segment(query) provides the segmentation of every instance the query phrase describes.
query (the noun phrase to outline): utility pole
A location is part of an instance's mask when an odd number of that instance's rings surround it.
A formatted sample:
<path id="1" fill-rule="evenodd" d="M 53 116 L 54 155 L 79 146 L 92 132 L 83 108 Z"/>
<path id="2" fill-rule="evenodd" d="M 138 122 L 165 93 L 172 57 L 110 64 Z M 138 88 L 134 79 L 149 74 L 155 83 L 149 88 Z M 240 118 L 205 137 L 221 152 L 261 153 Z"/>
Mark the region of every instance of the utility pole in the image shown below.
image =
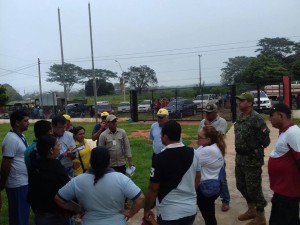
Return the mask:
<path id="1" fill-rule="evenodd" d="M 201 81 L 202 83 L 201 78 L 201 59 L 202 55 L 198 55 L 199 59 L 199 81 L 200 95 L 202 91 L 202 84 Z"/>
<path id="2" fill-rule="evenodd" d="M 202 84 L 201 69 L 201 59 L 202 55 L 199 54 L 198 56 L 199 58 L 199 85 L 201 98 L 202 100 L 201 104 L 202 112 L 202 119 L 203 117 L 203 93 Z"/>
<path id="3" fill-rule="evenodd" d="M 62 68 L 62 74 L 63 82 L 64 92 L 65 104 L 65 108 L 67 114 L 67 100 L 68 100 L 66 88 L 65 78 L 64 63 L 63 46 L 62 36 L 61 25 L 60 14 L 60 10 L 58 7 L 58 15 L 59 25 L 60 41 L 61 52 Z"/>
<path id="4" fill-rule="evenodd" d="M 91 18 L 90 3 L 88 3 L 89 19 L 90 35 L 91 51 L 92 64 L 93 78 L 93 86 L 94 98 L 95 114 L 94 114 L 96 122 L 97 122 L 97 107 L 96 109 L 97 103 L 97 92 L 96 83 L 95 74 L 94 63 L 93 48 L 92 31 Z"/>
<path id="5" fill-rule="evenodd" d="M 122 73 L 121 76 L 122 81 L 121 86 L 122 84 L 122 89 L 124 101 L 125 103 L 125 96 L 126 98 L 125 93 L 125 81 L 124 72 L 120 63 L 118 60 L 115 60 L 115 62 L 117 62 L 120 68 Z"/>
<path id="6" fill-rule="evenodd" d="M 40 102 L 39 103 L 40 107 L 43 107 L 43 103 L 42 92 L 41 79 L 40 64 L 40 60 L 38 57 L 38 66 L 39 80 L 39 84 L 40 98 Z"/>

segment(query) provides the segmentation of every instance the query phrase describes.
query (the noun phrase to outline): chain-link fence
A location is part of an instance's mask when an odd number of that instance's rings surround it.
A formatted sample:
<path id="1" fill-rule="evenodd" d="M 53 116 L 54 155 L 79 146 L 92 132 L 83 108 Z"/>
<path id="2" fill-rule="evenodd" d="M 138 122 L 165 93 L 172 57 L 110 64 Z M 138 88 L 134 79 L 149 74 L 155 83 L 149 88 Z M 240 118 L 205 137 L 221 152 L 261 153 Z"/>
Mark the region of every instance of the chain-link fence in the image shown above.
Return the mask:
<path id="1" fill-rule="evenodd" d="M 144 91 L 140 93 L 137 93 L 137 102 L 138 120 L 143 121 L 152 120 L 156 120 L 156 114 L 160 108 L 166 108 L 169 112 L 169 117 L 177 120 L 190 121 L 200 121 L 205 115 L 204 110 L 208 102 L 212 102 L 217 105 L 220 116 L 227 120 L 231 120 L 232 116 L 231 111 L 230 96 L 231 98 L 231 86 L 206 86 L 208 87 L 203 87 L 202 94 L 199 88 L 195 87 L 155 89 Z"/>

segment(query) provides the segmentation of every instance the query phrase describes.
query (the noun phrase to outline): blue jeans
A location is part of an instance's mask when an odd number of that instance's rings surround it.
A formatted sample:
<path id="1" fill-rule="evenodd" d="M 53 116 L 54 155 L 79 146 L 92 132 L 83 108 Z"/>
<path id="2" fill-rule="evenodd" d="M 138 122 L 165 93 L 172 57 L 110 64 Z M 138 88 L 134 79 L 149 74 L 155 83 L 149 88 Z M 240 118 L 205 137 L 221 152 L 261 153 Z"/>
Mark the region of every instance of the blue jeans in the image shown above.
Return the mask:
<path id="1" fill-rule="evenodd" d="M 221 198 L 223 203 L 225 203 L 229 204 L 230 202 L 230 196 L 227 182 L 226 175 L 226 170 L 225 168 L 224 172 L 221 182 L 221 187 L 220 198 Z M 226 169 L 226 165 L 225 163 L 225 167 Z"/>
<path id="2" fill-rule="evenodd" d="M 6 188 L 7 197 L 8 199 L 9 219 L 9 225 L 27 225 L 29 224 L 29 220 L 30 206 L 27 201 L 28 185 L 27 185 L 16 188 Z"/>
<path id="3" fill-rule="evenodd" d="M 159 225 L 192 225 L 195 219 L 196 215 L 196 214 L 194 215 L 185 217 L 175 220 L 162 220 L 161 216 L 159 216 L 157 217 L 157 221 Z"/>

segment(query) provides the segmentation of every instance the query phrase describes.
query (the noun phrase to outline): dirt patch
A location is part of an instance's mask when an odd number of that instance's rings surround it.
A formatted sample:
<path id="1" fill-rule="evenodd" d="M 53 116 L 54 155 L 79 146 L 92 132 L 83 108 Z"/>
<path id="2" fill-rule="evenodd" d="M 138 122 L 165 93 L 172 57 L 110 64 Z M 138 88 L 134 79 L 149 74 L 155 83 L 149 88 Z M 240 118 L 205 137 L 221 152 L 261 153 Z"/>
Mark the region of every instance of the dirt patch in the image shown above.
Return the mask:
<path id="1" fill-rule="evenodd" d="M 147 130 L 138 130 L 136 131 L 131 133 L 128 137 L 131 138 L 135 138 L 140 137 L 144 139 L 148 139 L 149 137 L 149 132 L 151 131 Z"/>

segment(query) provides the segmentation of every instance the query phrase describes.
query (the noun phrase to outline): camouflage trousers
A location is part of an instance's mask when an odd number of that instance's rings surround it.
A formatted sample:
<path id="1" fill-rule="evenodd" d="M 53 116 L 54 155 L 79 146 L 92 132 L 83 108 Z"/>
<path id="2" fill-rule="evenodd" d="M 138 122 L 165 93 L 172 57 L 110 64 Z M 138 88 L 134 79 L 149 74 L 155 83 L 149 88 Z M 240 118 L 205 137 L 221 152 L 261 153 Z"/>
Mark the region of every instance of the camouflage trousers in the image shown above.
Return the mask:
<path id="1" fill-rule="evenodd" d="M 236 182 L 236 186 L 248 203 L 254 203 L 258 211 L 263 211 L 265 206 L 267 205 L 267 202 L 264 197 L 262 190 L 262 170 L 261 166 L 247 166 L 236 164 L 235 170 Z"/>

